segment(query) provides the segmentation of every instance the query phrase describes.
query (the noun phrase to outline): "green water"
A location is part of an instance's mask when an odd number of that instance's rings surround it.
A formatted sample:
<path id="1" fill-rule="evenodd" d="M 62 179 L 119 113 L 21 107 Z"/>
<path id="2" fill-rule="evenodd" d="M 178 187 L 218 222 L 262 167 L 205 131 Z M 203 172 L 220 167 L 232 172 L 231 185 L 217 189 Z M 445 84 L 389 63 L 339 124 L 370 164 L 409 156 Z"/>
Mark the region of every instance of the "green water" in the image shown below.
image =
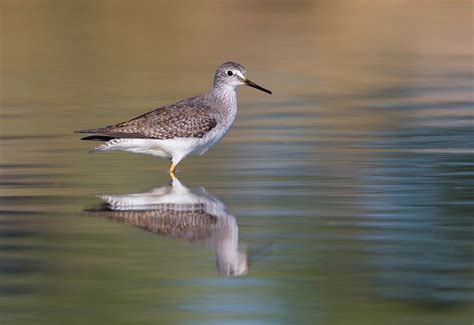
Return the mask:
<path id="1" fill-rule="evenodd" d="M 472 56 L 472 2 L 415 2 L 344 1 L 291 2 L 23 1 L 0 1 L 0 105 L 0 325 L 26 324 L 472 324 L 473 253 L 474 119 Z M 217 65 L 231 59 L 246 66 L 249 78 L 273 91 L 272 97 L 249 88 L 238 89 L 239 116 L 227 137 L 202 157 L 188 157 L 179 166 L 178 178 L 187 189 L 223 207 L 210 214 L 208 201 L 186 206 L 188 212 L 208 214 L 199 220 L 216 224 L 224 219 L 236 226 L 234 247 L 246 271 L 238 278 L 220 271 L 218 249 L 228 230 L 216 226 L 210 235 L 202 229 L 204 240 L 196 240 L 167 224 L 174 235 L 148 225 L 149 219 L 176 222 L 175 213 L 183 207 L 155 205 L 115 210 L 95 195 L 125 195 L 139 192 L 138 200 L 151 189 L 170 189 L 166 161 L 127 153 L 87 154 L 91 144 L 83 142 L 71 131 L 117 123 L 164 104 L 207 91 Z"/>

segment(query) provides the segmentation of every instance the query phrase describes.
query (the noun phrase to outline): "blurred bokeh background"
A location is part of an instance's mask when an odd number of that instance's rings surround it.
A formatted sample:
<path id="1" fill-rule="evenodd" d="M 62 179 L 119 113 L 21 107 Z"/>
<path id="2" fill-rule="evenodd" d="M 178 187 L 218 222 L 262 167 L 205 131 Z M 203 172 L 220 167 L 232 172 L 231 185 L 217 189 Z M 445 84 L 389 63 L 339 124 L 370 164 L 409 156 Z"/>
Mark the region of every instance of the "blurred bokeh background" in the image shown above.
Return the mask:
<path id="1" fill-rule="evenodd" d="M 472 324 L 473 275 L 473 194 L 474 190 L 473 7 L 472 1 L 388 1 L 366 0 L 316 1 L 216 1 L 0 0 L 0 324 L 336 324 Z M 216 66 L 231 59 L 245 65 L 250 79 L 274 91 L 272 97 L 249 88 L 238 89 L 239 116 L 226 138 L 203 157 L 188 158 L 180 164 L 180 182 L 191 188 L 202 187 L 225 204 L 238 223 L 239 245 L 246 248 L 248 275 L 237 278 L 221 277 L 216 269 L 213 251 L 206 247 L 161 236 L 82 212 L 101 204 L 94 194 L 131 194 L 167 184 L 167 161 L 125 153 L 87 154 L 91 144 L 79 141 L 73 130 L 120 122 L 162 105 L 209 90 Z"/>

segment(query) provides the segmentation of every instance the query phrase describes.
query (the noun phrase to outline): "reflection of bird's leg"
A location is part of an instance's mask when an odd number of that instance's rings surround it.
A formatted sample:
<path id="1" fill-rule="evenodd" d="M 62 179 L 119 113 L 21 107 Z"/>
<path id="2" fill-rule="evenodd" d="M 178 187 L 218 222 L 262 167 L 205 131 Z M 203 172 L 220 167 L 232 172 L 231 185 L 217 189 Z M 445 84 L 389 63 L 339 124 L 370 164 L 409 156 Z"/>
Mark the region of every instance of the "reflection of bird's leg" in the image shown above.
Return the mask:
<path id="1" fill-rule="evenodd" d="M 172 162 L 169 170 L 169 173 L 172 179 L 176 178 L 174 173 L 175 169 L 175 168 L 177 164 L 176 164 Z"/>

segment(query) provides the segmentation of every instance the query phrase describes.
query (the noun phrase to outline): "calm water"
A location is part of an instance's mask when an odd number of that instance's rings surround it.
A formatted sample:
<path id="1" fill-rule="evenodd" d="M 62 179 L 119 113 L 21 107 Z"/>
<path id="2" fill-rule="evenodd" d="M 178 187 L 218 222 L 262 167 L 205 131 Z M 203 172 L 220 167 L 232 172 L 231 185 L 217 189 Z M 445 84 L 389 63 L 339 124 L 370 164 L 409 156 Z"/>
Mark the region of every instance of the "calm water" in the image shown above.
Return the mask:
<path id="1" fill-rule="evenodd" d="M 0 324 L 24 324 L 472 324 L 473 273 L 474 113 L 472 55 L 472 2 L 460 2 L 262 2 L 258 3 L 115 1 L 1 1 L 1 32 L 0 225 Z M 79 141 L 73 130 L 119 122 L 178 99 L 208 91 L 215 66 L 230 59 L 246 65 L 249 78 L 274 91 L 272 97 L 248 88 L 239 90 L 239 117 L 224 140 L 204 156 L 187 158 L 179 167 L 179 180 L 169 184 L 166 161 L 127 153 L 87 154 L 91 144 Z"/>

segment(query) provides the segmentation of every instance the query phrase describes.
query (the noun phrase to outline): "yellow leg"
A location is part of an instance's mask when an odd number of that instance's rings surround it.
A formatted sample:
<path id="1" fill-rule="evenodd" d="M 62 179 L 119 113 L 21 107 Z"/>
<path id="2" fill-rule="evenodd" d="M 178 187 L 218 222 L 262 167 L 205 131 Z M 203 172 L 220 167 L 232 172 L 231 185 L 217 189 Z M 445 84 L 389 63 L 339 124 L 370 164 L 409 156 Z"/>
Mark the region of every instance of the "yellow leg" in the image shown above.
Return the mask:
<path id="1" fill-rule="evenodd" d="M 169 175 L 170 173 L 171 178 L 174 178 L 172 179 L 176 178 L 174 173 L 176 165 L 177 164 L 172 163 L 169 170 Z"/>

